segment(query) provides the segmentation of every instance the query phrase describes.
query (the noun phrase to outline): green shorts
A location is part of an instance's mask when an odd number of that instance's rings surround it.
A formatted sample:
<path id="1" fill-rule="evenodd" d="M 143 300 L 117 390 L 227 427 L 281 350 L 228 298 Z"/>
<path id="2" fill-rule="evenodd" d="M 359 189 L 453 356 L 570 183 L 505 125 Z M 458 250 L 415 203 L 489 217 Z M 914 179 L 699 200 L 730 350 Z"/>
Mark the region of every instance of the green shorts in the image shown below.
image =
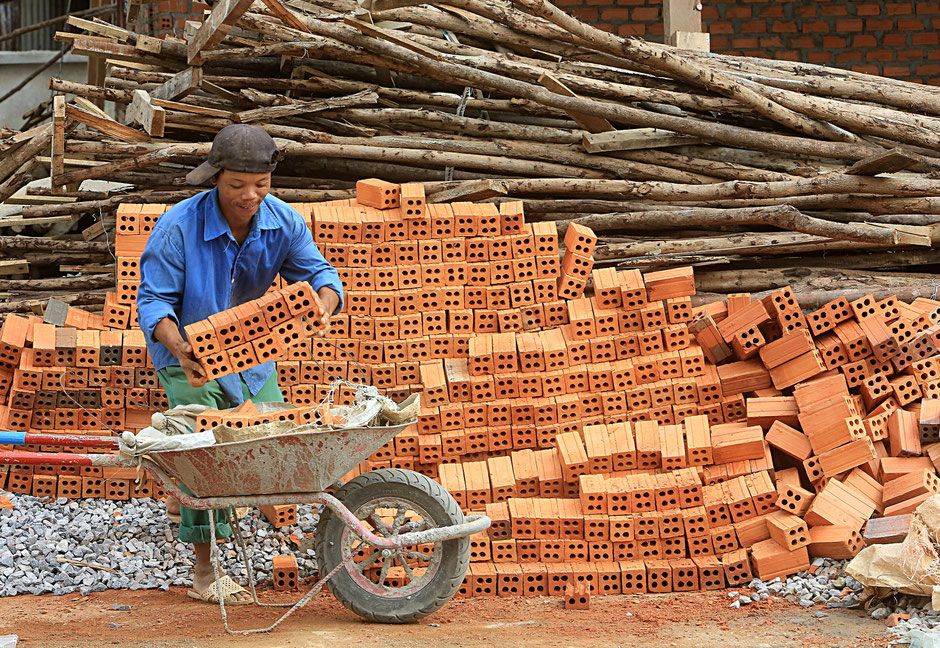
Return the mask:
<path id="1" fill-rule="evenodd" d="M 211 381 L 202 387 L 194 388 L 189 384 L 181 367 L 173 366 L 158 370 L 157 375 L 167 395 L 170 409 L 179 405 L 196 404 L 204 405 L 217 409 L 228 409 L 235 406 L 227 397 L 217 381 Z M 211 539 L 209 513 L 204 510 L 192 510 L 181 505 L 181 522 L 179 528 L 179 539 L 184 542 L 193 543 L 209 543 Z M 284 397 L 278 386 L 275 372 L 255 395 L 251 395 L 248 386 L 242 381 L 242 390 L 244 399 L 257 403 L 262 402 L 284 402 Z M 216 510 L 215 514 L 217 538 L 230 538 L 233 532 L 227 521 L 224 510 Z M 182 484 L 183 491 L 189 492 Z"/>

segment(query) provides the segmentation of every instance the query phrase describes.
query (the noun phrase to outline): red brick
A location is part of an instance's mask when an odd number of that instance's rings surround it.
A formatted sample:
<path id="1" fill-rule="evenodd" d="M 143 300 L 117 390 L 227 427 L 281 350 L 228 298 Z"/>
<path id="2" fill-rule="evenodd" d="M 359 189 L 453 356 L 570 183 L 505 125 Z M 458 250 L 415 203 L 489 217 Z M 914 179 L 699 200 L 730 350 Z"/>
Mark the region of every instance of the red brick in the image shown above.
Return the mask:
<path id="1" fill-rule="evenodd" d="M 856 15 L 861 16 L 874 16 L 881 15 L 881 6 L 878 4 L 855 4 L 856 11 Z"/>
<path id="2" fill-rule="evenodd" d="M 882 41 L 882 45 L 886 47 L 891 47 L 906 46 L 907 44 L 908 35 L 903 33 L 890 33 L 885 35 Z"/>
<path id="3" fill-rule="evenodd" d="M 594 8 L 580 8 L 569 12 L 575 17 L 586 22 L 593 23 L 598 21 L 598 10 Z"/>
<path id="4" fill-rule="evenodd" d="M 605 9 L 603 9 L 600 14 L 601 20 L 625 20 L 629 19 L 629 10 L 621 7 Z M 597 10 L 591 10 L 596 16 Z"/>
<path id="5" fill-rule="evenodd" d="M 660 10 L 656 7 L 639 7 L 631 11 L 631 15 L 634 20 L 645 21 L 649 21 L 658 20 L 660 16 Z"/>
<path id="6" fill-rule="evenodd" d="M 805 22 L 801 25 L 804 32 L 819 33 L 827 33 L 831 30 L 828 22 L 821 20 L 815 20 L 817 21 Z"/>
<path id="7" fill-rule="evenodd" d="M 768 31 L 767 26 L 767 22 L 764 20 L 753 20 L 742 23 L 741 31 L 747 33 L 763 33 Z M 795 27 L 794 29 L 791 31 L 795 31 Z"/>
<path id="8" fill-rule="evenodd" d="M 767 49 L 783 47 L 783 42 L 780 36 L 767 36 L 759 38 L 760 47 Z"/>
<path id="9" fill-rule="evenodd" d="M 895 56 L 893 50 L 874 50 L 866 53 L 866 60 L 871 61 L 881 61 L 881 62 L 894 60 Z"/>
<path id="10" fill-rule="evenodd" d="M 894 29 L 894 21 L 889 18 L 880 18 L 876 19 L 869 19 L 865 21 L 865 32 L 880 31 L 889 31 Z"/>
<path id="11" fill-rule="evenodd" d="M 765 17 L 776 18 L 783 18 L 784 16 L 782 3 L 770 3 L 769 6 L 758 12 L 758 15 Z"/>
<path id="12" fill-rule="evenodd" d="M 797 28 L 796 23 L 792 21 L 777 20 L 773 22 L 772 29 L 773 33 L 797 33 Z"/>
<path id="13" fill-rule="evenodd" d="M 924 19 L 899 19 L 897 27 L 899 31 L 921 31 L 925 29 Z"/>
<path id="14" fill-rule="evenodd" d="M 917 14 L 928 13 L 940 13 L 940 2 L 917 2 L 915 9 Z"/>
<path id="15" fill-rule="evenodd" d="M 801 18 L 812 18 L 817 16 L 817 7 L 814 5 L 809 5 L 807 6 L 797 7 L 794 11 L 794 16 Z"/>
<path id="16" fill-rule="evenodd" d="M 715 21 L 708 26 L 708 30 L 710 34 L 731 34 L 736 32 L 730 21 Z M 766 26 L 765 26 L 759 30 L 748 30 L 745 23 L 741 31 L 766 31 Z"/>
<path id="17" fill-rule="evenodd" d="M 836 32 L 858 32 L 863 30 L 863 21 L 860 19 L 851 19 L 848 18 L 844 19 L 840 19 L 836 20 Z"/>
<path id="18" fill-rule="evenodd" d="M 940 38 L 936 32 L 926 32 L 912 35 L 911 40 L 912 45 L 933 45 L 940 44 Z"/>
<path id="19" fill-rule="evenodd" d="M 877 75 L 879 74 L 879 70 L 878 66 L 872 65 L 854 65 L 850 67 L 853 71 L 862 73 L 866 74 Z"/>
<path id="20" fill-rule="evenodd" d="M 882 74 L 887 77 L 892 78 L 900 78 L 910 74 L 910 66 L 890 65 L 883 66 Z"/>
<path id="21" fill-rule="evenodd" d="M 896 52 L 897 56 L 896 57 L 898 61 L 913 61 L 922 60 L 925 54 L 923 50 L 904 50 Z M 937 34 L 931 34 L 935 36 Z"/>
<path id="22" fill-rule="evenodd" d="M 830 62 L 832 58 L 831 52 L 827 51 L 811 51 L 807 53 L 808 62 L 816 64 L 826 64 Z"/>
<path id="23" fill-rule="evenodd" d="M 835 4 L 831 5 L 825 5 L 820 8 L 820 15 L 824 17 L 841 16 L 849 15 L 848 14 L 846 6 L 842 4 Z"/>
<path id="24" fill-rule="evenodd" d="M 622 24 L 617 26 L 617 34 L 621 36 L 631 36 L 644 35 L 646 32 L 646 26 L 641 24 Z"/>
<path id="25" fill-rule="evenodd" d="M 886 15 L 909 15 L 913 13 L 913 2 L 897 2 L 895 3 L 885 3 Z"/>
<path id="26" fill-rule="evenodd" d="M 856 51 L 848 51 L 836 54 L 836 62 L 841 63 L 854 61 L 860 59 L 860 53 Z"/>
<path id="27" fill-rule="evenodd" d="M 750 7 L 742 6 L 741 5 L 728 7 L 726 14 L 726 18 L 750 18 L 752 15 L 752 11 Z"/>
<path id="28" fill-rule="evenodd" d="M 847 43 L 846 39 L 840 36 L 824 36 L 823 39 L 823 47 L 830 49 L 840 49 L 846 47 Z"/>
<path id="29" fill-rule="evenodd" d="M 746 37 L 742 38 L 737 38 L 732 40 L 733 47 L 738 48 L 758 48 L 758 38 L 754 37 Z"/>
<path id="30" fill-rule="evenodd" d="M 853 37 L 852 42 L 853 47 L 873 47 L 877 46 L 877 39 L 872 35 L 868 34 L 864 34 Z"/>

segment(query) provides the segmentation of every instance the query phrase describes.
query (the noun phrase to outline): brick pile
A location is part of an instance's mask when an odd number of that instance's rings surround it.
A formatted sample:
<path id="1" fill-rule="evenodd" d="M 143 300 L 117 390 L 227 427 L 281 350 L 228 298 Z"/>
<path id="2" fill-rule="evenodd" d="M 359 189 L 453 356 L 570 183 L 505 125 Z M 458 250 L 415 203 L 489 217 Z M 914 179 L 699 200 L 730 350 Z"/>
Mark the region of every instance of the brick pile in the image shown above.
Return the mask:
<path id="1" fill-rule="evenodd" d="M 288 400 L 311 412 L 335 378 L 373 384 L 395 399 L 422 392 L 420 420 L 346 476 L 386 466 L 416 470 L 442 482 L 466 511 L 486 512 L 495 522 L 488 532 L 472 538 L 472 567 L 459 596 L 524 595 L 579 593 L 661 592 L 717 588 L 804 570 L 813 556 L 849 557 L 862 546 L 860 531 L 871 516 L 905 514 L 940 487 L 933 460 L 940 460 L 940 371 L 937 335 L 940 303 L 921 299 L 908 306 L 895 300 L 838 301 L 806 316 L 788 288 L 760 300 L 737 294 L 726 302 L 693 308 L 694 281 L 689 267 L 642 273 L 593 267 L 594 236 L 586 227 L 569 226 L 562 250 L 554 224 L 525 222 L 520 203 L 425 205 L 420 186 L 363 181 L 356 200 L 297 205 L 322 253 L 337 269 L 346 289 L 345 307 L 324 339 L 299 334 L 278 344 L 278 380 Z M 101 431 L 78 409 L 59 405 L 59 376 L 75 389 L 115 398 L 92 408 L 119 430 L 146 426 L 151 410 L 164 406 L 136 326 L 135 294 L 139 281 L 139 256 L 163 205 L 121 206 L 116 247 L 120 276 L 101 317 L 70 308 L 62 327 L 10 315 L 0 330 L 2 425 L 20 430 Z M 124 477 L 80 474 L 77 492 L 71 474 L 14 469 L 5 484 L 11 491 L 99 496 L 94 484 Z M 207 412 L 201 424 L 250 425 L 261 416 L 247 405 L 234 412 Z M 203 358 L 209 356 L 205 325 L 185 331 Z M 265 512 L 275 523 L 289 523 L 291 506 Z M 275 303 L 286 294 L 279 284 L 258 305 Z M 392 585 L 404 575 L 393 567 L 386 582 Z M 266 321 L 261 310 L 269 335 L 285 322 Z M 352 397 L 348 388 L 338 393 L 340 403 Z M 594 296 L 582 295 L 590 277 Z"/>

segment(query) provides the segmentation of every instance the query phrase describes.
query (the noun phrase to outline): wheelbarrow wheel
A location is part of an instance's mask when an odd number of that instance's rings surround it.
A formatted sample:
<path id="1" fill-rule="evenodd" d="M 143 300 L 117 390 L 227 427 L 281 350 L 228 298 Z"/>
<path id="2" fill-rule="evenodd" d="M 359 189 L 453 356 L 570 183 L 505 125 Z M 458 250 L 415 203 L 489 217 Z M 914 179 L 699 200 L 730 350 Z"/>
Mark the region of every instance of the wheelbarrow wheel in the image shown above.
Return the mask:
<path id="1" fill-rule="evenodd" d="M 372 621 L 387 623 L 409 623 L 417 621 L 436 611 L 452 598 L 464 580 L 470 560 L 470 538 L 462 538 L 390 551 L 377 550 L 357 537 L 337 514 L 324 507 L 316 531 L 316 550 L 320 573 L 328 574 L 352 553 L 354 558 L 327 582 L 328 588 L 343 605 L 360 616 Z M 454 498 L 441 486 L 422 474 L 403 469 L 380 469 L 357 477 L 345 484 L 335 496 L 376 535 L 391 537 L 405 533 L 459 524 L 464 521 L 463 513 Z"/>

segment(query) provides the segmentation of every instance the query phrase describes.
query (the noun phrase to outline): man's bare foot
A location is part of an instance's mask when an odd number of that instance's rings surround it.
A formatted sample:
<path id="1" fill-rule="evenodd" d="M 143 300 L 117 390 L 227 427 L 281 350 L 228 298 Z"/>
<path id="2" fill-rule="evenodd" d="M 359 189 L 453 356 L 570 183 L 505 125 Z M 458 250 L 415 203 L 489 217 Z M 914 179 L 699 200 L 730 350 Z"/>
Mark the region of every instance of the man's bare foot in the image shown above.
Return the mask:
<path id="1" fill-rule="evenodd" d="M 210 543 L 193 544 L 196 558 L 193 574 L 193 591 L 201 595 L 211 588 L 215 583 L 215 573 L 209 556 L 210 552 Z M 245 590 L 228 595 L 225 603 L 240 604 L 248 603 L 253 600 L 250 591 Z M 226 578 L 225 572 L 221 572 L 221 578 Z"/>
<path id="2" fill-rule="evenodd" d="M 180 515 L 180 503 L 174 496 L 168 495 L 165 502 L 166 504 L 166 509 L 168 513 L 176 515 Z"/>

